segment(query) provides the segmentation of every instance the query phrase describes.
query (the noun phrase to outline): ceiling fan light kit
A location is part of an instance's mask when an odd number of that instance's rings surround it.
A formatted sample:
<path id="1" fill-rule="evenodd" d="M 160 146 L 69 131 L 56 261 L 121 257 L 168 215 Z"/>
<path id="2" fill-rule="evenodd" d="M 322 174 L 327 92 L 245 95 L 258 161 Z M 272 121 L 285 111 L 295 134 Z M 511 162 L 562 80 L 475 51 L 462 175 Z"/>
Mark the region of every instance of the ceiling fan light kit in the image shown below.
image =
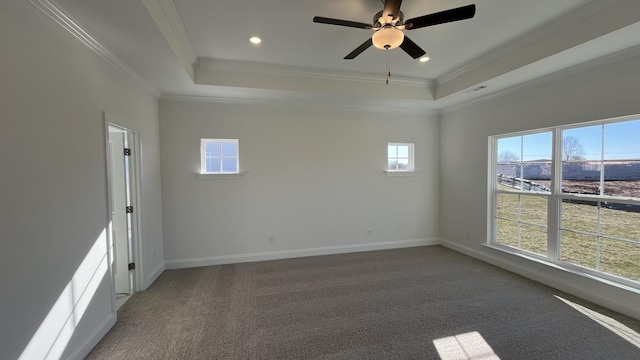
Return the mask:
<path id="1" fill-rule="evenodd" d="M 400 46 L 403 42 L 405 37 L 403 31 L 399 30 L 394 27 L 386 27 L 377 31 L 373 34 L 372 39 L 373 44 L 376 48 L 389 50 L 394 49 Z"/>

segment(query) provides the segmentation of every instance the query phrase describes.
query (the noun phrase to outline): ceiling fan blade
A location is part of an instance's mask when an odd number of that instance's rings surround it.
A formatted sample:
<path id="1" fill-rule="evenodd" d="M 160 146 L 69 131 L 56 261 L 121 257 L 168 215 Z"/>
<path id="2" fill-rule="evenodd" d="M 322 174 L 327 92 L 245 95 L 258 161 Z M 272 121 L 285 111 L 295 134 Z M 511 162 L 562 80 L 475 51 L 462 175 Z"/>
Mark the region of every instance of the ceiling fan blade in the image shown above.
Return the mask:
<path id="1" fill-rule="evenodd" d="M 408 54 L 414 59 L 416 59 L 426 54 L 426 52 L 419 46 L 409 38 L 405 35 L 404 40 L 400 47 L 403 50 Z"/>
<path id="2" fill-rule="evenodd" d="M 476 11 L 475 3 L 471 5 L 465 6 L 444 11 L 422 16 L 410 19 L 405 21 L 405 29 L 410 30 L 430 26 L 451 22 L 473 18 Z"/>
<path id="3" fill-rule="evenodd" d="M 386 17 L 391 16 L 392 20 L 398 17 L 402 1 L 403 0 L 385 0 L 384 2 L 383 17 Z"/>
<path id="4" fill-rule="evenodd" d="M 345 55 L 344 59 L 353 59 L 374 44 L 371 38 L 370 38 L 362 44 L 361 45 L 346 56 Z"/>
<path id="5" fill-rule="evenodd" d="M 329 18 L 317 16 L 313 18 L 313 22 L 334 25 L 349 27 L 365 29 L 371 29 L 373 25 L 369 24 L 344 20 Z"/>

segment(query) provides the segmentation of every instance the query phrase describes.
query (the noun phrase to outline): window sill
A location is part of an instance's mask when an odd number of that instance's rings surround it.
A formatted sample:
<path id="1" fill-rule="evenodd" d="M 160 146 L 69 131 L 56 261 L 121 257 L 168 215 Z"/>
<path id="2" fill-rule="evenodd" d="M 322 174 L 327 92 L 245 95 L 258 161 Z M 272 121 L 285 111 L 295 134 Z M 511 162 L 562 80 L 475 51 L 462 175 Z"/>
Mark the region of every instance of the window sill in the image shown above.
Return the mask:
<path id="1" fill-rule="evenodd" d="M 636 287 L 626 284 L 627 283 L 613 280 L 574 268 L 534 256 L 519 252 L 507 247 L 494 244 L 482 244 L 482 246 L 503 253 L 550 267 L 551 268 L 576 275 L 580 276 L 628 291 L 638 294 L 640 294 L 640 289 Z"/>
<path id="2" fill-rule="evenodd" d="M 383 171 L 387 176 L 396 177 L 415 176 L 416 172 L 414 171 L 393 171 L 385 170 Z"/>
<path id="3" fill-rule="evenodd" d="M 212 180 L 223 180 L 240 179 L 244 177 L 244 175 L 248 172 L 244 171 L 242 172 L 236 173 L 232 173 L 210 174 L 203 174 L 197 173 L 196 175 L 199 179 Z"/>

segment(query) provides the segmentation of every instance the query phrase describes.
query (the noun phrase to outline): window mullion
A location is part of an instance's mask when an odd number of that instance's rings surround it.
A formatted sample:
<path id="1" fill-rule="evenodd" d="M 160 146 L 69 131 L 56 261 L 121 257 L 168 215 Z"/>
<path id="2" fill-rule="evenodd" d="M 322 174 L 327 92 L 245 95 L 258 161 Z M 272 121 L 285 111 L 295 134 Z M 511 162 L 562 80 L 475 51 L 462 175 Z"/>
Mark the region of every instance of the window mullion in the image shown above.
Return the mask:
<path id="1" fill-rule="evenodd" d="M 602 206 L 602 202 L 598 201 L 597 204 L 597 216 L 596 235 L 597 233 L 596 240 L 596 255 L 595 253 L 596 258 L 595 260 L 596 264 L 595 268 L 596 270 L 600 270 L 600 259 L 601 237 L 601 218 Z"/>
<path id="2" fill-rule="evenodd" d="M 551 194 L 548 199 L 547 236 L 547 257 L 554 261 L 559 260 L 561 255 L 561 213 L 562 199 L 561 195 L 562 191 L 562 141 L 561 130 L 555 129 L 552 134 L 552 158 L 551 181 Z"/>

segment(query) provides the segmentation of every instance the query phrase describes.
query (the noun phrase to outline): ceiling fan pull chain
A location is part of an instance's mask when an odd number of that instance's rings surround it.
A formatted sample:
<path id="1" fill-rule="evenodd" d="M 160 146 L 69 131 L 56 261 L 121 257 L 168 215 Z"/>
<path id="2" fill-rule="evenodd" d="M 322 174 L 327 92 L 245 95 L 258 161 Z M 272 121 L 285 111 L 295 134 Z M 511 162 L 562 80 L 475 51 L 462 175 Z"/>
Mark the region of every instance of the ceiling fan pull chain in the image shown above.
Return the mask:
<path id="1" fill-rule="evenodd" d="M 390 70 L 390 51 L 391 50 L 387 49 L 387 74 L 386 85 L 390 84 L 389 83 L 389 80 L 391 75 Z"/>

